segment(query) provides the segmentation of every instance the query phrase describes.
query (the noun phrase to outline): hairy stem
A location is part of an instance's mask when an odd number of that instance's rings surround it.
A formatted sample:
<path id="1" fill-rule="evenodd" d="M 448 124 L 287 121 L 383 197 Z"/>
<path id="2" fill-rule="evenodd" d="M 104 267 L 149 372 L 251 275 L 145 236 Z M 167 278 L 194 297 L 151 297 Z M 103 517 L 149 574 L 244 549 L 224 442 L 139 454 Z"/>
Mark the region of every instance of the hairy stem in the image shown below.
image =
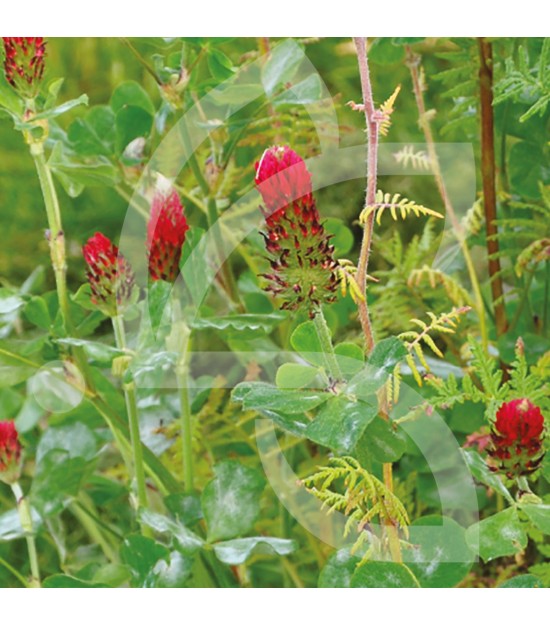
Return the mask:
<path id="1" fill-rule="evenodd" d="M 17 504 L 17 508 L 22 528 L 26 539 L 32 578 L 29 587 L 41 587 L 40 574 L 32 520 L 31 510 L 27 499 L 24 495 L 19 483 L 15 482 L 11 486 Z"/>
<path id="2" fill-rule="evenodd" d="M 130 432 L 130 442 L 132 447 L 133 463 L 133 477 L 135 480 L 135 485 L 138 507 L 145 510 L 148 506 L 147 495 L 144 466 L 142 447 L 140 434 L 136 391 L 134 382 L 123 384 L 123 386 Z M 117 314 L 112 320 L 116 344 L 119 349 L 123 351 L 127 349 L 123 318 Z"/>
<path id="3" fill-rule="evenodd" d="M 376 118 L 366 47 L 366 38 L 357 36 L 354 40 L 357 53 L 368 139 L 367 168 L 367 185 L 365 203 L 366 207 L 373 205 L 376 197 L 378 152 L 379 124 Z M 368 308 L 366 293 L 366 286 L 367 272 L 371 246 L 375 213 L 371 212 L 367 220 L 364 229 L 356 278 L 360 291 L 366 296 L 358 302 L 358 309 L 365 340 L 367 355 L 371 352 L 375 343 Z M 386 532 L 389 542 L 392 559 L 396 562 L 402 562 L 400 541 L 395 527 L 391 519 L 387 519 Z M 384 483 L 387 489 L 393 493 L 393 464 L 384 462 L 383 467 Z M 384 419 L 389 420 L 389 416 L 385 405 L 385 393 L 381 393 L 379 399 L 380 414 Z"/>
<path id="4" fill-rule="evenodd" d="M 374 204 L 376 195 L 379 127 L 376 118 L 366 48 L 366 39 L 362 37 L 355 37 L 354 41 L 357 53 L 361 86 L 368 138 L 367 169 L 367 183 L 365 203 L 365 208 Z M 360 292 L 366 296 L 358 302 L 359 316 L 365 340 L 366 350 L 369 355 L 374 346 L 374 338 L 368 308 L 366 293 L 367 272 L 373 233 L 374 212 L 369 215 L 364 228 L 356 279 Z"/>
<path id="5" fill-rule="evenodd" d="M 493 90 L 492 44 L 481 36 L 478 40 L 479 45 L 480 65 L 479 74 L 481 121 L 481 160 L 483 191 L 487 238 L 488 266 L 495 319 L 497 337 L 501 336 L 507 331 L 507 321 L 503 295 L 500 261 L 498 257 L 499 248 L 498 231 L 496 221 L 495 161 L 493 101 Z"/>
<path id="6" fill-rule="evenodd" d="M 427 146 L 430 166 L 434 175 L 439 193 L 450 221 L 465 262 L 474 295 L 476 312 L 478 316 L 482 343 L 485 350 L 488 346 L 488 335 L 485 308 L 479 281 L 472 257 L 468 247 L 462 225 L 457 217 L 452 203 L 450 199 L 440 166 L 433 135 L 426 109 L 423 92 L 424 88 L 420 74 L 420 57 L 413 53 L 408 45 L 406 51 L 407 64 L 410 70 L 415 98 L 419 115 L 419 125 L 424 135 Z"/>

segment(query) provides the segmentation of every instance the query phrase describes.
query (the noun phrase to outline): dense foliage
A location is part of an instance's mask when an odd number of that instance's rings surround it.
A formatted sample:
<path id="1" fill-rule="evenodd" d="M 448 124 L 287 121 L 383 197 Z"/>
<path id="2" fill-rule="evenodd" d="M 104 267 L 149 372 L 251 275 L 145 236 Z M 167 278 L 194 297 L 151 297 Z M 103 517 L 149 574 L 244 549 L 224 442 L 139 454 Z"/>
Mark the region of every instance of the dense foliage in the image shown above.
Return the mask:
<path id="1" fill-rule="evenodd" d="M 205 39 L 67 40 L 3 37 L 3 71 L 0 76 L 0 195 L 2 230 L 0 305 L 0 585 L 60 587 L 550 587 L 550 458 L 545 455 L 550 402 L 550 183 L 548 131 L 550 122 L 550 39 Z"/>

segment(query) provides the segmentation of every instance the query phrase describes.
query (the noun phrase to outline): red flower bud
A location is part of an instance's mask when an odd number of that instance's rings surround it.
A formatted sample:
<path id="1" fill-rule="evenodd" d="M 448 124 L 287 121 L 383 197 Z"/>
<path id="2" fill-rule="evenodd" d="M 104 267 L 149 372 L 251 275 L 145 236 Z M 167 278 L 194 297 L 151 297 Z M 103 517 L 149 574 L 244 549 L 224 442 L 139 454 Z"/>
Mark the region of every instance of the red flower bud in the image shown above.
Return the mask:
<path id="1" fill-rule="evenodd" d="M 283 300 L 282 309 L 296 310 L 304 307 L 312 318 L 315 314 L 315 309 L 323 303 L 330 303 L 336 300 L 337 279 L 336 270 L 337 264 L 333 257 L 334 249 L 320 222 L 320 217 L 312 194 L 311 175 L 301 157 L 288 147 L 273 147 L 265 151 L 261 159 L 256 165 L 255 181 L 265 203 L 266 232 L 262 233 L 269 256 L 272 272 L 262 275 L 271 283 L 265 288 Z"/>
<path id="2" fill-rule="evenodd" d="M 517 477 L 531 473 L 537 469 L 544 455 L 543 442 L 544 442 L 545 426 L 544 418 L 539 407 L 535 405 L 525 398 L 505 402 L 498 410 L 491 434 L 491 448 L 489 452 L 495 463 L 495 469 L 503 472 L 510 478 Z"/>
<path id="3" fill-rule="evenodd" d="M 100 310 L 110 317 L 120 314 L 131 300 L 134 293 L 135 281 L 133 270 L 128 262 L 115 245 L 105 236 L 97 231 L 87 242 L 83 248 L 83 254 L 88 267 L 87 275 L 92 293 L 92 302 L 97 305 Z"/>
<path id="4" fill-rule="evenodd" d="M 2 37 L 5 51 L 4 69 L 6 80 L 19 92 L 22 97 L 32 99 L 37 95 L 44 71 L 45 43 L 43 37 Z"/>
<path id="5" fill-rule="evenodd" d="M 185 241 L 186 233 L 189 228 L 179 196 L 175 190 L 167 194 L 158 192 L 153 199 L 150 218 L 147 231 L 147 241 L 149 273 L 152 280 L 164 280 L 168 282 L 174 282 L 179 274 L 179 264 L 182 252 L 182 247 Z"/>
<path id="6" fill-rule="evenodd" d="M 21 446 L 16 428 L 13 421 L 0 421 L 0 480 L 10 485 L 19 479 L 21 470 L 20 464 L 21 454 Z"/>

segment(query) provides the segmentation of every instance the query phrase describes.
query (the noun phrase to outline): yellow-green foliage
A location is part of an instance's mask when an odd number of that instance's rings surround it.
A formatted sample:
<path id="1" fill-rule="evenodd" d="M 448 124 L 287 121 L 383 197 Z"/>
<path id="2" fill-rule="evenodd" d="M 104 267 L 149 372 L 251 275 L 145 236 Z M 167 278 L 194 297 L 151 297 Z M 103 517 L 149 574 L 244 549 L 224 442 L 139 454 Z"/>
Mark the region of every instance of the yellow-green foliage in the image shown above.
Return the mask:
<path id="1" fill-rule="evenodd" d="M 426 346 L 438 357 L 443 358 L 443 354 L 434 341 L 430 334 L 432 333 L 453 334 L 459 322 L 460 316 L 472 309 L 467 306 L 459 308 L 454 308 L 450 312 L 437 315 L 429 311 L 427 314 L 430 319 L 430 324 L 418 319 L 412 319 L 410 322 L 419 327 L 420 331 L 413 330 L 401 333 L 399 337 L 404 343 L 409 353 L 406 357 L 406 361 L 409 366 L 418 385 L 422 387 L 422 377 L 418 369 L 415 356 L 426 371 L 430 370 L 429 366 L 426 360 L 423 347 Z"/>
<path id="2" fill-rule="evenodd" d="M 373 204 L 366 206 L 363 210 L 360 216 L 360 221 L 363 225 L 372 213 L 376 213 L 376 220 L 379 225 L 384 211 L 389 210 L 393 219 L 397 221 L 399 216 L 405 220 L 412 212 L 416 217 L 423 216 L 429 216 L 438 218 L 442 218 L 441 214 L 435 211 L 408 199 L 403 197 L 399 193 L 393 194 L 383 192 L 378 190 Z"/>
<path id="3" fill-rule="evenodd" d="M 439 285 L 443 286 L 451 302 L 457 306 L 461 307 L 466 305 L 473 306 L 472 299 L 466 289 L 455 279 L 440 270 L 432 268 L 425 264 L 422 268 L 413 270 L 409 278 L 408 285 L 420 286 L 423 280 L 427 280 L 433 290 Z"/>
<path id="4" fill-rule="evenodd" d="M 408 534 L 409 518 L 405 508 L 399 499 L 378 479 L 361 466 L 358 461 L 351 457 L 336 457 L 330 459 L 328 466 L 320 467 L 317 472 L 304 479 L 303 482 L 309 492 L 322 501 L 327 508 L 329 513 L 337 510 L 349 517 L 345 526 L 344 536 L 348 536 L 353 528 L 360 534 L 352 549 L 353 554 L 365 543 L 367 536 L 363 529 L 377 516 L 381 524 L 389 523 L 402 529 L 406 538 Z M 344 493 L 336 491 L 336 481 L 343 481 Z M 364 558 L 368 557 L 368 550 Z"/>

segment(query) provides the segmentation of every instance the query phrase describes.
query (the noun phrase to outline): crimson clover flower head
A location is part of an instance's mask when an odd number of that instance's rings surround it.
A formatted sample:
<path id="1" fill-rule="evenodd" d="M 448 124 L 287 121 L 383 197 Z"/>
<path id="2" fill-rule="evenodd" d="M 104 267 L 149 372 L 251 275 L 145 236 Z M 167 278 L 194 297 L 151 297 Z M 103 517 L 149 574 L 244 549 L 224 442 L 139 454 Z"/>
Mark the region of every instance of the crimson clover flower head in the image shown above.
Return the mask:
<path id="1" fill-rule="evenodd" d="M 280 297 L 282 309 L 291 310 L 305 309 L 312 319 L 316 310 L 322 303 L 335 302 L 338 283 L 336 270 L 338 265 L 334 258 L 334 247 L 330 242 L 330 236 L 325 232 L 312 194 L 311 175 L 301 157 L 288 146 L 275 146 L 266 150 L 256 165 L 255 182 L 264 202 L 263 212 L 266 228 L 262 234 L 269 257 L 271 272 L 261 275 L 269 282 L 265 289 Z"/>
<path id="2" fill-rule="evenodd" d="M 129 263 L 114 244 L 102 233 L 96 232 L 83 247 L 83 255 L 88 267 L 87 276 L 92 292 L 92 302 L 107 315 L 111 317 L 120 314 L 133 299 L 135 292 L 135 278 L 134 273 Z"/>
<path id="3" fill-rule="evenodd" d="M 0 480 L 8 484 L 12 484 L 19 479 L 21 470 L 21 452 L 22 448 L 20 443 L 18 434 L 13 421 L 0 421 Z"/>
<path id="4" fill-rule="evenodd" d="M 310 203 L 312 190 L 311 175 L 301 157 L 294 151 L 287 146 L 275 146 L 264 151 L 260 160 L 256 165 L 256 173 L 255 182 L 262 196 L 264 203 L 269 211 L 275 211 L 283 208 L 290 203 L 301 199 L 306 203 Z"/>
<path id="5" fill-rule="evenodd" d="M 495 470 L 501 471 L 511 478 L 530 474 L 539 467 L 545 452 L 543 447 L 545 431 L 545 421 L 540 409 L 527 398 L 520 398 L 502 404 L 497 412 L 495 421 L 492 425 L 490 454 L 495 464 Z"/>
<path id="6" fill-rule="evenodd" d="M 173 190 L 167 193 L 157 192 L 153 198 L 150 217 L 147 230 L 147 249 L 149 273 L 152 280 L 163 280 L 167 282 L 174 282 L 179 274 L 179 264 L 182 252 L 182 247 L 186 238 L 186 233 L 189 228 L 180 198 L 177 191 Z"/>
<path id="7" fill-rule="evenodd" d="M 5 52 L 4 71 L 6 79 L 18 92 L 22 97 L 32 99 L 37 95 L 44 72 L 45 42 L 43 37 L 2 37 Z"/>

